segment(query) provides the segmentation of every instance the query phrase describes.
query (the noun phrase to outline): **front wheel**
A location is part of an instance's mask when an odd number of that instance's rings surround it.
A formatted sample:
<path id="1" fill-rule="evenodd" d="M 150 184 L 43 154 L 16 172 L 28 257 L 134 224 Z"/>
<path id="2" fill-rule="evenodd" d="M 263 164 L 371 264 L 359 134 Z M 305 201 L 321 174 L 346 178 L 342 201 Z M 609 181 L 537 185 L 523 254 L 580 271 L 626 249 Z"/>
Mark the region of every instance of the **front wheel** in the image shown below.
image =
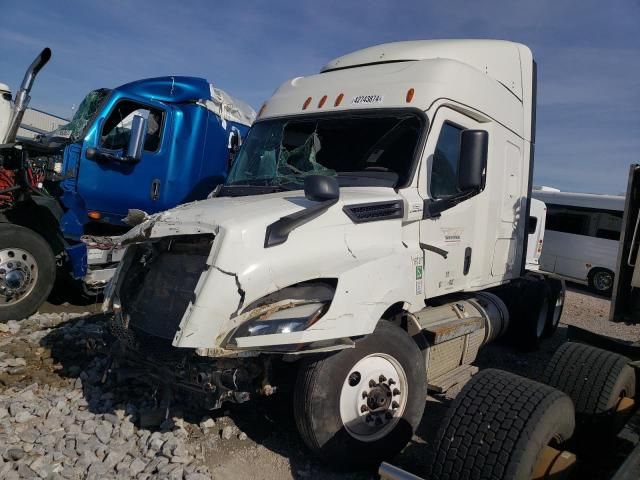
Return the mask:
<path id="1" fill-rule="evenodd" d="M 19 320 L 33 314 L 46 299 L 51 290 L 55 279 L 56 269 L 55 257 L 49 245 L 42 236 L 31 230 L 23 227 L 11 224 L 0 224 L 0 322 L 6 322 L 10 320 Z"/>
<path id="2" fill-rule="evenodd" d="M 307 361 L 301 365 L 294 394 L 294 411 L 297 427 L 306 445 L 315 453 L 330 463 L 343 468 L 375 465 L 394 456 L 407 444 L 420 421 L 424 410 L 426 395 L 425 359 L 414 340 L 401 328 L 387 321 L 380 321 L 373 333 L 356 341 L 356 348 L 343 350 L 325 358 Z"/>

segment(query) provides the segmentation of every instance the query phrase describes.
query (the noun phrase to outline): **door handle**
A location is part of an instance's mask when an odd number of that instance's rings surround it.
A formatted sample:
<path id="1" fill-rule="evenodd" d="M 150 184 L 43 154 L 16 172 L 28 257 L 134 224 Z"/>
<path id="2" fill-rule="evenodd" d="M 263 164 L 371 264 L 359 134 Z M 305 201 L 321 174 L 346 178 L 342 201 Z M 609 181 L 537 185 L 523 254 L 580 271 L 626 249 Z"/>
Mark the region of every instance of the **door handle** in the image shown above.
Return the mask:
<path id="1" fill-rule="evenodd" d="M 470 269 L 471 262 L 472 248 L 470 247 L 466 247 L 464 257 L 463 275 L 467 275 Z"/>
<path id="2" fill-rule="evenodd" d="M 154 201 L 158 200 L 160 195 L 160 180 L 158 179 L 154 179 L 151 184 L 151 188 L 150 195 L 151 199 Z"/>

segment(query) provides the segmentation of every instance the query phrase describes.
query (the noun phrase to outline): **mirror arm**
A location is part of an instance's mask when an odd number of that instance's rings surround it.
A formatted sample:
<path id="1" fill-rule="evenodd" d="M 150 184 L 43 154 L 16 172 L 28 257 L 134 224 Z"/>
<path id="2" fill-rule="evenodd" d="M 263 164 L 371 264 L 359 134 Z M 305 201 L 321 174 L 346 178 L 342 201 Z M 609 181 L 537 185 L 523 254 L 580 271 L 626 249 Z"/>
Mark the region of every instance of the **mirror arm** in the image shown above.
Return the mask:
<path id="1" fill-rule="evenodd" d="M 265 233 L 264 248 L 270 247 L 284 243 L 288 238 L 289 233 L 295 229 L 307 223 L 322 214 L 332 206 L 338 202 L 338 198 L 323 201 L 299 211 L 281 218 L 268 226 Z"/>
<path id="2" fill-rule="evenodd" d="M 434 218 L 440 217 L 442 212 L 449 209 L 481 192 L 481 189 L 473 189 L 466 192 L 462 192 L 454 196 L 441 199 L 424 199 L 423 215 L 423 219 Z"/>
<path id="3" fill-rule="evenodd" d="M 124 156 L 124 157 L 110 153 L 105 152 L 95 148 L 88 148 L 85 155 L 87 159 L 92 160 L 99 162 L 108 162 L 131 163 L 137 163 L 139 160 L 129 156 Z"/>

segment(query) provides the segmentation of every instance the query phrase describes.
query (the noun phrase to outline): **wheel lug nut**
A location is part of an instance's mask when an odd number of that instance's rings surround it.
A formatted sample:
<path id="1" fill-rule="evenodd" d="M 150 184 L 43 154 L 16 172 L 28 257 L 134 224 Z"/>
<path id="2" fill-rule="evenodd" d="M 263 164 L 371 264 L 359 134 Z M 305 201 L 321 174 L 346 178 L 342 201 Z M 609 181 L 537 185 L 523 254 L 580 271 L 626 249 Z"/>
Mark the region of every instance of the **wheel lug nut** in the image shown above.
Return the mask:
<path id="1" fill-rule="evenodd" d="M 370 380 L 369 383 L 369 387 L 372 388 L 376 386 L 376 384 L 374 380 Z"/>
<path id="2" fill-rule="evenodd" d="M 368 397 L 368 393 L 365 391 L 363 391 L 362 394 L 362 398 L 365 399 Z"/>
<path id="3" fill-rule="evenodd" d="M 369 410 L 367 406 L 366 405 L 362 405 L 360 409 L 361 413 L 365 413 Z"/>
<path id="4" fill-rule="evenodd" d="M 392 407 L 393 409 L 397 409 L 399 406 L 399 404 L 395 401 L 392 402 Z"/>
<path id="5" fill-rule="evenodd" d="M 394 385 L 396 383 L 391 377 L 388 381 L 389 386 L 390 385 Z"/>
<path id="6" fill-rule="evenodd" d="M 398 390 L 397 388 L 393 390 L 393 396 L 396 396 L 400 394 L 401 393 L 399 389 Z"/>
<path id="7" fill-rule="evenodd" d="M 382 383 L 386 381 L 386 377 L 384 375 L 380 375 L 379 378 L 379 382 Z"/>

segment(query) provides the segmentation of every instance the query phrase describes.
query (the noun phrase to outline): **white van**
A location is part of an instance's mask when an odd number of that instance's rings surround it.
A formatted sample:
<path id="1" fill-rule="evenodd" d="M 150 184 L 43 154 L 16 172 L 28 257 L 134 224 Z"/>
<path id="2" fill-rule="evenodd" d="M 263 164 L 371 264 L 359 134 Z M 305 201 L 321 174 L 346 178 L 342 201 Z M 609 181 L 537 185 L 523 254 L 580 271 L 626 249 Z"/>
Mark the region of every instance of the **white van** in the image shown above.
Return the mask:
<path id="1" fill-rule="evenodd" d="M 616 260 L 624 207 L 624 197 L 620 196 L 574 193 L 564 192 L 545 187 L 532 192 L 533 197 L 544 202 L 547 208 L 544 244 L 540 261 L 541 270 L 557 274 L 579 283 L 587 284 L 596 292 L 602 294 L 610 294 L 613 286 Z"/>

